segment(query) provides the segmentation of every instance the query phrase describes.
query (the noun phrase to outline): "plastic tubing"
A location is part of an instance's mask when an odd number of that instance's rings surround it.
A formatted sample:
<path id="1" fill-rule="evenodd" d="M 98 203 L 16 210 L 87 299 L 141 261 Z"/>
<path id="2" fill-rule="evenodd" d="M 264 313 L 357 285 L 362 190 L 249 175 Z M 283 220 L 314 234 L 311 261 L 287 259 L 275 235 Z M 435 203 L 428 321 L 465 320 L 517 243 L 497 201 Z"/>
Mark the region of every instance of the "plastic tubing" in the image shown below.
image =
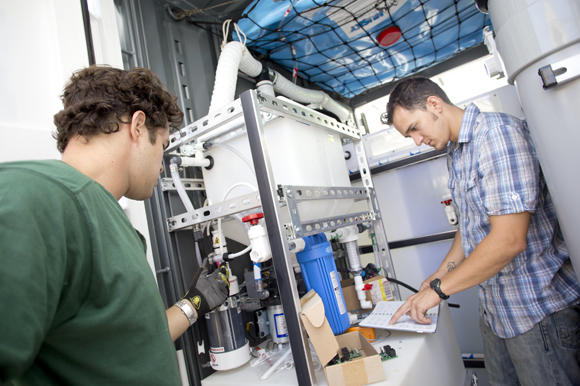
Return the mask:
<path id="1" fill-rule="evenodd" d="M 221 147 L 226 149 L 232 152 L 238 156 L 250 169 L 255 176 L 255 172 L 254 169 L 247 159 L 236 149 L 228 145 L 220 143 L 212 143 L 212 146 Z"/>
<path id="2" fill-rule="evenodd" d="M 170 165 L 171 175 L 175 186 L 180 198 L 183 203 L 185 207 L 187 212 L 191 212 L 195 210 L 186 192 L 179 175 L 178 168 L 177 164 L 172 162 Z"/>
<path id="3" fill-rule="evenodd" d="M 234 254 L 230 254 L 228 255 L 228 259 L 232 259 L 240 256 L 246 253 L 251 251 L 252 249 L 251 243 L 250 245 L 243 250 Z"/>
<path id="4" fill-rule="evenodd" d="M 250 184 L 245 182 L 240 182 L 233 185 L 227 190 L 222 199 L 222 202 L 225 201 L 232 190 L 239 186 L 245 186 L 257 192 L 257 188 Z M 221 229 L 221 218 L 222 217 L 218 218 L 218 231 L 220 235 L 222 234 Z M 222 243 L 223 237 L 220 237 L 220 244 L 219 242 L 220 249 L 220 253 L 223 254 L 223 245 Z M 231 258 L 236 257 L 238 256 L 229 256 Z M 251 251 L 251 243 L 249 247 Z M 242 251 L 244 253 L 247 248 Z"/>
<path id="5" fill-rule="evenodd" d="M 227 190 L 222 199 L 222 202 L 226 200 L 228 196 L 231 192 L 234 189 L 239 186 L 245 186 L 253 190 L 253 191 L 257 191 L 257 188 L 250 184 L 245 182 L 240 182 L 233 185 Z"/>

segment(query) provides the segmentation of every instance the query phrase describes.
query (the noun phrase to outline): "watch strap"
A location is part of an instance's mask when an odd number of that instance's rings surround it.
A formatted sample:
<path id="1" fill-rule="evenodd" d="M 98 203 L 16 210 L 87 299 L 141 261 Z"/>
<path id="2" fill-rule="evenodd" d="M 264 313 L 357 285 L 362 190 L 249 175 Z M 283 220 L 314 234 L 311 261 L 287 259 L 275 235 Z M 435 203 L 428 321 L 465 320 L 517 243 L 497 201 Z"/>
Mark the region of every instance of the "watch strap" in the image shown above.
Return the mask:
<path id="1" fill-rule="evenodd" d="M 433 280 L 432 280 L 430 284 L 431 289 L 433 289 L 438 295 L 442 300 L 446 300 L 450 297 L 449 296 L 443 293 L 440 288 L 441 280 L 437 278 Z"/>

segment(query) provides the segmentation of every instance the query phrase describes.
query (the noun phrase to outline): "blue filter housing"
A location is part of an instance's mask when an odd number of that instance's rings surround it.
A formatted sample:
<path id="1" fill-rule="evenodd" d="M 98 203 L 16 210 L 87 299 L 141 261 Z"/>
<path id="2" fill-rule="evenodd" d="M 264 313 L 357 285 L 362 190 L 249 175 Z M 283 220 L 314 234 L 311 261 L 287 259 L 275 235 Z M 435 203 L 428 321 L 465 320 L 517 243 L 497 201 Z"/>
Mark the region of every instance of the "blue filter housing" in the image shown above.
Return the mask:
<path id="1" fill-rule="evenodd" d="M 331 244 L 327 240 L 325 234 L 319 234 L 306 237 L 304 239 L 306 245 L 303 251 L 296 253 L 297 260 L 300 266 L 307 290 L 314 289 L 322 299 L 325 310 L 325 315 L 335 335 L 341 334 L 350 327 L 350 323 L 333 255 Z"/>

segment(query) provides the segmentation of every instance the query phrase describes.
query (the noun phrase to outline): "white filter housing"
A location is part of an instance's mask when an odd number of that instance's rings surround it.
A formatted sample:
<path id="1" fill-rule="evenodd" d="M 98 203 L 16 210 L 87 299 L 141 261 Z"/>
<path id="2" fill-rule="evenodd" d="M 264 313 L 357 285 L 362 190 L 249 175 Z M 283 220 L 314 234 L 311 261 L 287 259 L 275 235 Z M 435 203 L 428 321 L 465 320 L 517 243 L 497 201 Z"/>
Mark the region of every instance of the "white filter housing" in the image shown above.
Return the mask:
<path id="1" fill-rule="evenodd" d="M 580 77 L 545 90 L 538 72 L 540 68 L 551 65 L 554 71 L 564 70 L 559 63 L 566 63 L 564 75 L 572 77 L 580 74 L 580 0 L 489 0 L 489 14 L 496 33 L 496 43 L 506 68 L 509 84 L 515 84 L 538 156 L 555 208 L 576 274 L 580 277 L 580 239 L 577 235 L 580 224 L 580 207 L 577 193 L 580 189 L 580 180 L 572 172 L 580 163 L 580 154 L 577 148 L 580 138 L 578 123 L 580 119 Z"/>
<path id="2" fill-rule="evenodd" d="M 338 187 L 350 187 L 351 185 L 340 138 L 337 134 L 318 128 L 300 123 L 290 118 L 281 118 L 265 124 L 265 137 L 276 184 L 291 185 Z M 203 169 L 203 175 L 207 197 L 215 203 L 221 202 L 228 189 L 236 183 L 245 182 L 257 187 L 257 183 L 254 172 L 246 163 L 252 164 L 252 160 L 247 135 L 243 134 L 223 143 L 237 150 L 248 162 L 243 162 L 237 154 L 222 146 L 215 146 L 205 152 L 204 156 L 211 156 L 214 160 L 214 166 L 209 170 Z M 354 202 L 349 199 L 335 200 L 330 199 L 298 203 L 300 215 L 302 221 L 348 213 Z M 230 199 L 253 192 L 248 186 L 240 186 L 233 189 L 226 199 Z M 225 236 L 238 240 L 228 233 L 228 227 L 224 227 Z M 247 244 L 247 236 L 243 235 L 245 239 Z M 282 210 L 283 216 L 287 212 Z"/>

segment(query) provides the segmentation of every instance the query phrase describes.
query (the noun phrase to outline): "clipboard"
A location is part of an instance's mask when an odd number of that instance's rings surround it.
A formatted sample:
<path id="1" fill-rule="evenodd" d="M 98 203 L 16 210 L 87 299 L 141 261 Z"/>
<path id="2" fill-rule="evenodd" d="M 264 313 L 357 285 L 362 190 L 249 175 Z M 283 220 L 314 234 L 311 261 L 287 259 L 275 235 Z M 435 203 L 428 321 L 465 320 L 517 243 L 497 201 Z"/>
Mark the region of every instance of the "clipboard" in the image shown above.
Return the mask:
<path id="1" fill-rule="evenodd" d="M 436 331 L 439 314 L 439 305 L 428 310 L 426 314 L 432 321 L 430 324 L 426 325 L 420 324 L 412 320 L 410 316 L 406 315 L 402 315 L 398 321 L 394 325 L 390 325 L 389 323 L 392 317 L 396 312 L 405 302 L 403 301 L 383 301 L 378 303 L 372 313 L 360 322 L 358 326 L 365 327 L 369 327 L 390 330 L 406 331 L 420 333 L 435 333 Z"/>

